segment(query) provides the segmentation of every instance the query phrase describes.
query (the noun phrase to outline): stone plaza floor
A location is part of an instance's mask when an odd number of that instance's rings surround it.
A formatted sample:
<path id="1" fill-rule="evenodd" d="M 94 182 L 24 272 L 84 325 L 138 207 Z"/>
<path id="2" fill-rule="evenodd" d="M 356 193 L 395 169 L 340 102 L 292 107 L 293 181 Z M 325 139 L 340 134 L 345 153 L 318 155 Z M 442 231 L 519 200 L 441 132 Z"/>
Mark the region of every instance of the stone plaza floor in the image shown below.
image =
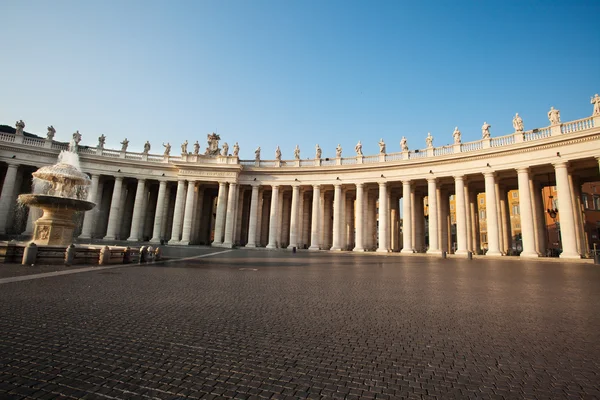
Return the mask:
<path id="1" fill-rule="evenodd" d="M 86 398 L 135 399 L 158 398 L 316 399 L 483 398 L 501 399 L 600 398 L 600 267 L 588 264 L 510 260 L 467 260 L 399 256 L 205 249 L 198 251 L 203 257 L 144 266 L 128 266 L 13 282 L 0 279 L 0 398 Z M 0 264 L 1 278 L 24 274 L 22 269 Z"/>

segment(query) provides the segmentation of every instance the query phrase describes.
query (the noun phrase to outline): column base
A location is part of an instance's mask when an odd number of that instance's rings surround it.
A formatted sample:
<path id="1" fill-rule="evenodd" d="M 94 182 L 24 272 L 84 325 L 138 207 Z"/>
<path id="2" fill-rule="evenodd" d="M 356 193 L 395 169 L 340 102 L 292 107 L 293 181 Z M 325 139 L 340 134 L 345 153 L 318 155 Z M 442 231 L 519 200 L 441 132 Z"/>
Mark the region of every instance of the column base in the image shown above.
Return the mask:
<path id="1" fill-rule="evenodd" d="M 539 256 L 539 254 L 535 252 L 532 252 L 528 253 L 522 252 L 520 255 L 520 257 L 527 258 L 538 258 Z"/>
<path id="2" fill-rule="evenodd" d="M 106 236 L 101 239 L 103 240 L 116 240 L 116 237 L 114 236 Z"/>
<path id="3" fill-rule="evenodd" d="M 342 251 L 341 247 L 332 247 L 328 250 L 333 251 Z"/>
<path id="4" fill-rule="evenodd" d="M 376 251 L 376 252 L 381 253 L 388 253 L 389 251 L 388 249 L 384 248 L 378 248 Z"/>
<path id="5" fill-rule="evenodd" d="M 179 241 L 176 243 L 173 244 L 180 245 L 189 245 L 190 243 L 190 241 Z"/>
<path id="6" fill-rule="evenodd" d="M 570 259 L 581 259 L 581 255 L 577 253 L 566 253 L 564 252 L 560 254 L 559 258 Z"/>
<path id="7" fill-rule="evenodd" d="M 426 254 L 439 255 L 443 254 L 442 253 L 442 251 L 440 250 L 427 250 Z"/>
<path id="8" fill-rule="evenodd" d="M 464 257 L 468 256 L 468 250 L 457 250 L 454 254 L 458 256 L 466 256 Z"/>
<path id="9" fill-rule="evenodd" d="M 485 255 L 488 256 L 504 256 L 502 255 L 504 254 L 499 251 L 489 251 L 489 249 Z"/>
<path id="10" fill-rule="evenodd" d="M 278 247 L 274 244 L 268 244 L 266 247 L 266 249 L 275 249 Z"/>
<path id="11" fill-rule="evenodd" d="M 171 245 L 175 245 L 179 244 L 180 241 L 175 239 L 172 239 L 168 241 L 168 244 Z"/>
<path id="12" fill-rule="evenodd" d="M 243 247 L 248 248 L 256 248 L 256 245 L 254 244 L 247 244 Z"/>
<path id="13" fill-rule="evenodd" d="M 91 239 L 93 238 L 89 235 L 82 235 L 78 236 L 78 239 Z M 30 236 L 34 233 L 32 232 L 24 232 L 22 235 Z"/>
<path id="14" fill-rule="evenodd" d="M 288 245 L 287 249 L 289 250 L 293 250 L 294 247 L 296 247 L 296 249 L 299 249 L 299 246 L 298 245 L 294 245 L 290 244 L 291 245 Z"/>
<path id="15" fill-rule="evenodd" d="M 358 252 L 364 252 L 365 250 L 364 248 L 360 247 L 356 247 L 351 251 Z"/>
<path id="16" fill-rule="evenodd" d="M 415 253 L 414 249 L 407 249 L 403 248 L 400 252 L 402 254 L 413 254 Z"/>
<path id="17" fill-rule="evenodd" d="M 152 238 L 149 242 L 149 243 L 154 244 L 160 244 L 160 241 L 162 241 L 158 238 Z"/>
<path id="18" fill-rule="evenodd" d="M 316 251 L 320 250 L 319 246 L 311 246 L 307 249 L 310 251 Z"/>
<path id="19" fill-rule="evenodd" d="M 220 247 L 227 248 L 233 248 L 233 243 L 224 242 Z"/>
<path id="20" fill-rule="evenodd" d="M 140 241 L 140 239 L 131 237 L 127 238 L 127 241 L 132 242 L 136 242 Z"/>

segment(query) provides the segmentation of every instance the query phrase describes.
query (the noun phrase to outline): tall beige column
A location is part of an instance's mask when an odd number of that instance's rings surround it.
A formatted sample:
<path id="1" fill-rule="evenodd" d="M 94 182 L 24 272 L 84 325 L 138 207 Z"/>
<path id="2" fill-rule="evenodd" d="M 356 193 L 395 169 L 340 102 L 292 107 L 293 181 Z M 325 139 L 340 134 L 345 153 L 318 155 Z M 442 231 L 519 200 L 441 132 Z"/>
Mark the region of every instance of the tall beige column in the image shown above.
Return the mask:
<path id="1" fill-rule="evenodd" d="M 485 180 L 486 212 L 486 216 L 488 243 L 488 250 L 486 254 L 488 256 L 501 256 L 502 254 L 500 250 L 499 233 L 496 191 L 495 178 L 495 172 L 484 172 Z"/>
<path id="2" fill-rule="evenodd" d="M 333 216 L 333 235 L 332 246 L 330 250 L 337 251 L 341 250 L 341 230 L 342 208 L 342 187 L 341 183 L 334 184 Z"/>
<path id="3" fill-rule="evenodd" d="M 233 238 L 235 218 L 235 211 L 237 200 L 237 183 L 229 183 L 229 189 L 227 205 L 227 215 L 225 229 L 225 238 L 223 243 L 223 247 L 227 247 L 229 248 L 233 247 Z"/>
<path id="4" fill-rule="evenodd" d="M 167 181 L 160 181 L 159 186 L 159 190 L 157 199 L 157 203 L 154 221 L 153 232 L 153 236 L 149 243 L 160 243 L 161 238 L 161 234 L 164 216 L 166 196 L 168 195 L 166 191 L 167 185 Z"/>
<path id="5" fill-rule="evenodd" d="M 19 164 L 13 164 L 9 163 L 0 195 L 0 234 L 5 234 L 9 215 L 11 210 L 11 206 L 14 200 L 15 192 L 15 183 Z"/>
<path id="6" fill-rule="evenodd" d="M 213 245 L 218 246 L 222 244 L 223 240 L 225 221 L 226 213 L 227 191 L 227 182 L 219 182 L 219 188 L 217 202 L 217 210 L 215 224 L 214 238 Z"/>
<path id="7" fill-rule="evenodd" d="M 533 199 L 532 208 L 534 220 L 534 229 L 536 236 L 536 252 L 542 256 L 546 256 L 546 245 L 547 241 L 545 219 L 545 209 L 542 194 L 542 190 L 540 184 L 534 181 L 534 179 L 530 179 L 530 189 Z"/>
<path id="8" fill-rule="evenodd" d="M 124 177 L 120 176 L 115 177 L 115 182 L 112 195 L 110 208 L 109 213 L 107 230 L 107 234 L 104 238 L 104 240 L 115 240 L 120 228 L 120 223 L 119 216 L 121 204 L 121 194 L 122 188 L 123 178 Z"/>
<path id="9" fill-rule="evenodd" d="M 99 205 L 100 204 L 96 203 L 96 207 L 84 213 L 84 221 L 81 235 L 78 237 L 81 239 L 90 239 L 92 236 L 92 231 L 95 225 Z M 99 181 L 100 176 L 97 174 L 92 174 L 91 179 L 91 184 L 90 188 L 88 192 L 87 200 L 93 202 L 97 202 Z M 30 209 L 30 214 L 33 209 L 34 208 Z"/>
<path id="10" fill-rule="evenodd" d="M 532 209 L 532 203 L 533 203 L 530 190 L 530 184 L 529 167 L 517 168 L 518 178 L 519 200 L 522 245 L 523 249 L 519 257 L 533 258 L 539 256 L 535 249 L 535 240 L 534 221 Z"/>
<path id="11" fill-rule="evenodd" d="M 428 219 L 429 241 L 429 247 L 427 251 L 428 254 L 441 254 L 438 237 L 438 213 L 437 190 L 437 182 L 436 178 L 427 178 L 428 186 Z"/>
<path id="12" fill-rule="evenodd" d="M 135 197 L 134 204 L 132 220 L 129 238 L 126 240 L 131 241 L 139 241 L 140 237 L 140 227 L 145 190 L 145 179 L 138 179 Z"/>
<path id="13" fill-rule="evenodd" d="M 455 176 L 455 206 L 456 224 L 457 244 L 456 255 L 468 255 L 467 244 L 467 228 L 466 223 L 467 223 L 465 202 L 464 193 L 464 176 Z"/>
<path id="14" fill-rule="evenodd" d="M 364 212 L 367 218 L 366 223 L 366 228 L 365 241 L 366 245 L 369 250 L 376 250 L 375 238 L 376 234 L 376 197 L 372 190 L 366 192 L 367 199 Z"/>
<path id="15" fill-rule="evenodd" d="M 304 248 L 305 241 L 304 240 L 304 197 L 305 193 L 303 188 L 299 188 L 298 207 L 298 229 L 297 240 L 298 248 L 300 249 Z"/>
<path id="16" fill-rule="evenodd" d="M 569 172 L 569 184 L 571 196 L 572 198 L 574 219 L 578 253 L 585 256 L 588 251 L 586 244 L 585 235 L 584 218 L 582 218 L 581 186 L 576 178 L 574 180 L 573 174 Z"/>
<path id="17" fill-rule="evenodd" d="M 476 254 L 480 254 L 481 245 L 480 244 L 479 218 L 477 199 L 477 192 L 469 192 L 469 210 L 471 218 L 472 251 Z"/>
<path id="18" fill-rule="evenodd" d="M 412 204 L 413 208 L 413 215 L 415 215 L 415 223 L 413 226 L 415 233 L 415 240 L 413 243 L 416 252 L 424 252 L 425 245 L 424 240 L 425 227 L 424 224 L 424 196 L 420 193 L 415 196 L 415 203 Z"/>
<path id="19" fill-rule="evenodd" d="M 184 245 L 189 245 L 191 237 L 191 231 L 193 223 L 193 212 L 196 201 L 195 194 L 196 196 L 195 180 L 189 180 L 188 185 L 185 206 L 182 228 L 182 236 L 181 241 L 177 244 Z"/>
<path id="20" fill-rule="evenodd" d="M 500 219 L 501 231 L 503 236 L 501 242 L 505 246 L 500 250 L 503 250 L 504 254 L 508 254 L 512 247 L 512 237 L 510 219 L 510 212 L 508 202 L 508 193 L 505 188 L 501 188 L 499 192 L 500 194 L 499 202 L 500 210 Z"/>
<path id="21" fill-rule="evenodd" d="M 272 188 L 271 203 L 269 221 L 269 242 L 266 248 L 269 249 L 275 249 L 277 246 L 277 241 L 279 229 L 278 224 L 279 197 L 279 186 L 273 184 Z"/>
<path id="22" fill-rule="evenodd" d="M 260 187 L 258 193 L 257 212 L 256 227 L 255 242 L 255 246 L 260 247 L 258 246 L 263 246 L 262 238 L 263 222 L 263 210 L 265 201 L 264 196 L 264 189 Z"/>
<path id="23" fill-rule="evenodd" d="M 186 193 L 185 187 L 186 181 L 181 178 L 178 182 L 174 211 L 172 229 L 171 239 L 169 240 L 169 244 L 177 244 L 180 240 L 180 234 L 181 236 L 184 208 L 184 204 Z"/>
<path id="24" fill-rule="evenodd" d="M 467 233 L 466 231 L 467 239 L 467 250 L 473 252 L 474 248 L 472 238 L 472 219 L 470 205 L 470 197 L 469 193 L 470 193 L 467 180 L 465 180 L 464 190 L 465 210 L 466 219 L 466 223 Z"/>
<path id="25" fill-rule="evenodd" d="M 319 250 L 320 246 L 320 232 L 319 228 L 320 216 L 320 201 L 321 197 L 320 190 L 320 185 L 313 185 L 312 208 L 311 234 L 311 244 L 308 250 Z"/>
<path id="26" fill-rule="evenodd" d="M 389 238 L 389 228 L 388 207 L 387 182 L 379 182 L 379 211 L 378 209 L 379 217 L 379 225 L 378 234 L 379 244 L 376 252 L 388 252 L 390 247 L 388 242 Z"/>
<path id="27" fill-rule="evenodd" d="M 560 233 L 562 244 L 562 252 L 559 258 L 582 258 L 577 251 L 576 235 L 575 230 L 575 222 L 573 212 L 573 207 L 569 184 L 569 180 L 567 166 L 567 162 L 560 162 L 555 164 L 556 185 L 558 194 L 558 198 L 560 223 Z"/>
<path id="28" fill-rule="evenodd" d="M 412 215 L 413 214 L 411 201 L 413 197 L 412 194 L 412 185 L 410 180 L 404 180 L 403 184 L 403 247 L 400 253 L 414 253 L 412 238 L 413 238 Z"/>
<path id="29" fill-rule="evenodd" d="M 299 207 L 300 185 L 293 185 L 292 188 L 291 214 L 290 217 L 290 232 L 288 249 L 298 248 L 299 226 Z"/>
<path id="30" fill-rule="evenodd" d="M 449 250 L 448 244 L 449 238 L 448 231 L 449 209 L 449 200 L 447 190 L 443 190 L 438 187 L 436 193 L 437 197 L 438 209 L 438 238 L 441 252 L 448 252 Z"/>
<path id="31" fill-rule="evenodd" d="M 353 251 L 364 251 L 364 210 L 364 183 L 357 183 L 356 186 L 355 216 L 355 246 Z"/>
<path id="32" fill-rule="evenodd" d="M 259 209 L 258 207 L 259 201 L 259 185 L 252 185 L 252 188 L 250 204 L 250 211 L 248 233 L 248 238 L 247 243 L 245 247 L 251 248 L 256 247 L 257 225 Z"/>

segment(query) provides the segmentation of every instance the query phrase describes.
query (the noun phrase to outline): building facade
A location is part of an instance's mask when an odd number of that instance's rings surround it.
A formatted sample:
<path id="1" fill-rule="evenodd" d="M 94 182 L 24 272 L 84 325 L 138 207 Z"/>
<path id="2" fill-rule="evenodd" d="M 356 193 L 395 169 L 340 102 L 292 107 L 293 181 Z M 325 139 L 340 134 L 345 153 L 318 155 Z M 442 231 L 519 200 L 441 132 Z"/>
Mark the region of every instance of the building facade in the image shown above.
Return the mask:
<path id="1" fill-rule="evenodd" d="M 126 139 L 121 150 L 105 149 L 103 136 L 95 147 L 78 146 L 81 169 L 92 177 L 87 199 L 98 205 L 81 217 L 79 239 L 128 240 L 179 245 L 202 244 L 225 247 L 305 248 L 338 251 L 342 250 L 438 254 L 447 250 L 463 256 L 485 247 L 487 255 L 498 256 L 510 253 L 518 224 L 521 257 L 547 256 L 548 242 L 546 225 L 547 209 L 542 189 L 555 186 L 560 212 L 560 257 L 577 258 L 588 253 L 589 245 L 584 238 L 587 230 L 581 212 L 584 202 L 583 184 L 600 180 L 600 97 L 595 96 L 593 116 L 564 123 L 554 114 L 548 127 L 525 131 L 518 114 L 513 122 L 516 132 L 500 137 L 490 137 L 489 126 L 483 125 L 481 140 L 463 143 L 457 128 L 453 134 L 455 144 L 434 148 L 432 136 L 426 137 L 426 148 L 411 150 L 403 139 L 400 152 L 387 154 L 385 144 L 380 142 L 380 154 L 364 156 L 359 142 L 352 156 L 344 157 L 339 147 L 335 157 L 323 158 L 319 147 L 313 159 L 300 159 L 298 150 L 293 160 L 282 160 L 278 147 L 273 160 L 263 160 L 258 149 L 254 160 L 239 160 L 237 143 L 230 154 L 229 147 L 213 134 L 208 136 L 208 147 L 202 155 L 197 141 L 189 153 L 186 142 L 181 144 L 181 155 L 170 155 L 170 144 L 161 155 L 151 154 L 149 142 L 142 153 L 128 152 Z M 23 133 L 24 124 L 20 120 L 14 132 L 0 133 L 0 235 L 29 234 L 38 213 L 17 207 L 16 195 L 31 191 L 31 173 L 41 166 L 54 164 L 60 151 L 69 145 L 53 140 L 54 130 L 49 130 L 47 138 L 32 137 Z M 511 198 L 516 191 L 516 209 Z"/>

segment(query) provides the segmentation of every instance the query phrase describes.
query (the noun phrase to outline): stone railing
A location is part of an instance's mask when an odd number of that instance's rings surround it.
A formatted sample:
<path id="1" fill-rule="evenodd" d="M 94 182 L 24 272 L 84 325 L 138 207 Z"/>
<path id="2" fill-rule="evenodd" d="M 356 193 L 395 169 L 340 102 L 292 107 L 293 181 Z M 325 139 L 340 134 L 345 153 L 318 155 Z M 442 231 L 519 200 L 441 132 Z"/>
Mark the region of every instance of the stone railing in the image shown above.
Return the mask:
<path id="1" fill-rule="evenodd" d="M 490 148 L 497 148 L 525 142 L 530 142 L 556 136 L 578 132 L 591 129 L 600 125 L 600 115 L 522 132 L 515 132 L 508 135 L 469 142 L 422 149 L 385 154 L 332 158 L 290 160 L 241 160 L 236 156 L 209 156 L 202 154 L 186 154 L 179 156 L 171 156 L 124 151 L 94 147 L 79 147 L 80 154 L 100 157 L 117 158 L 139 162 L 160 163 L 179 162 L 201 164 L 218 164 L 239 165 L 258 168 L 324 167 L 406 161 L 480 151 Z M 43 148 L 60 151 L 68 149 L 68 144 L 47 139 L 28 137 L 7 133 L 0 132 L 0 141 L 30 147 Z"/>

